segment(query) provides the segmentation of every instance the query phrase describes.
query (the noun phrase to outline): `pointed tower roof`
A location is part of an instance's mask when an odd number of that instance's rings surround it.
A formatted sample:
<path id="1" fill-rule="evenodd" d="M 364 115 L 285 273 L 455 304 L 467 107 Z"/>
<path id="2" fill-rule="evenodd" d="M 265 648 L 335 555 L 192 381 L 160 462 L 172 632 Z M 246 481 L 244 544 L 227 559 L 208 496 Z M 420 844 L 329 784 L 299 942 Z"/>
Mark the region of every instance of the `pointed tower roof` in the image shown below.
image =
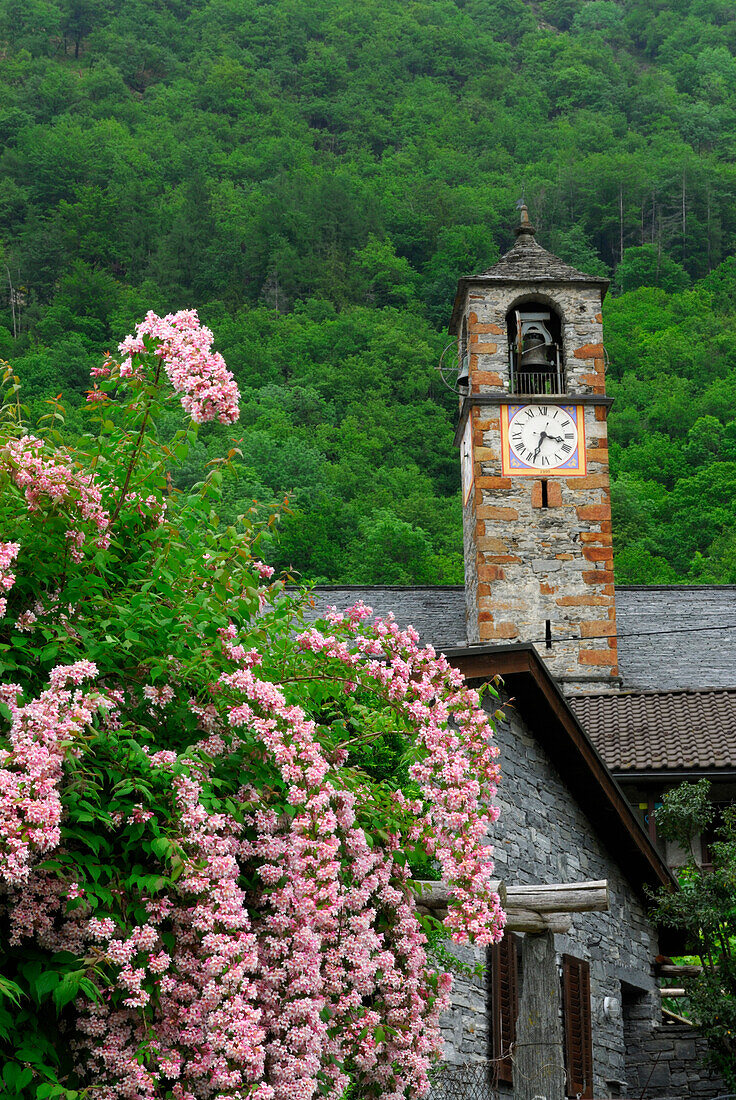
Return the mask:
<path id="1" fill-rule="evenodd" d="M 448 330 L 452 335 L 458 331 L 467 286 L 476 284 L 505 284 L 520 282 L 529 284 L 550 283 L 570 283 L 599 286 L 604 297 L 609 285 L 609 280 L 602 277 L 586 274 L 569 265 L 539 245 L 535 239 L 535 227 L 530 223 L 527 207 L 522 203 L 520 209 L 520 223 L 516 229 L 516 243 L 492 267 L 476 275 L 462 277 L 459 281 Z"/>

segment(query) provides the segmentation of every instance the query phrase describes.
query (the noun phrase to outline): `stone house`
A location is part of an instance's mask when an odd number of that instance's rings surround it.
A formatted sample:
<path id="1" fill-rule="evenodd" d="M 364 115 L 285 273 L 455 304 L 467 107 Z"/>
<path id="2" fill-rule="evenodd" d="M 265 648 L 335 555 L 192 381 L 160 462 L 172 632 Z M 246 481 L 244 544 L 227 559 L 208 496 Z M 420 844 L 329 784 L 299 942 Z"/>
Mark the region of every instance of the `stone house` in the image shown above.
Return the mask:
<path id="1" fill-rule="evenodd" d="M 692 1027 L 663 1023 L 656 959 L 682 949 L 676 938 L 663 936 L 648 916 L 647 890 L 672 881 L 667 862 L 678 856 L 659 845 L 651 812 L 666 787 L 694 774 L 713 777 L 724 801 L 736 791 L 736 629 L 736 589 L 614 587 L 608 464 L 606 388 L 601 306 L 608 282 L 577 271 L 540 247 L 524 207 L 515 246 L 487 272 L 460 280 L 449 327 L 459 340 L 459 414 L 456 441 L 460 449 L 466 583 L 461 588 L 321 587 L 314 590 L 315 609 L 363 600 L 381 614 L 391 611 L 481 684 L 501 675 L 505 718 L 499 725 L 503 782 L 494 841 L 499 876 L 510 888 L 608 881 L 608 911 L 584 911 L 506 936 L 502 947 L 491 951 L 484 977 L 460 980 L 445 1025 L 447 1069 L 437 1095 L 481 1097 L 505 1093 L 528 1100 L 570 1097 L 712 1098 L 726 1088 L 697 1068 L 702 1043 Z"/>
<path id="2" fill-rule="evenodd" d="M 539 941 L 543 937 L 506 934 L 502 959 L 498 947 L 484 956 L 467 948 L 459 952 L 462 963 L 487 963 L 483 975 L 455 977 L 452 1009 L 443 1020 L 446 1064 L 438 1083 L 436 1100 L 488 1100 L 492 1097 L 627 1097 L 648 1100 L 712 1100 L 726 1091 L 722 1081 L 701 1068 L 704 1042 L 693 1027 L 672 1021 L 664 1025 L 656 961 L 660 956 L 682 953 L 680 940 L 654 926 L 648 915 L 647 891 L 671 880 L 669 868 L 570 705 L 533 643 L 459 644 L 464 624 L 464 592 L 461 588 L 321 587 L 314 591 L 315 609 L 321 612 L 333 604 L 343 608 L 359 598 L 371 603 L 377 614 L 395 613 L 400 622 L 413 624 L 478 685 L 501 675 L 505 720 L 497 724 L 503 776 L 498 800 L 502 812 L 493 833 L 498 878 L 507 884 L 568 883 L 607 879 L 610 903 L 608 912 L 583 912 L 573 916 L 569 930 L 550 934 L 557 993 L 557 1058 L 550 1079 L 535 1080 L 527 1092 L 512 1080 L 525 973 L 541 960 L 525 960 L 525 941 Z M 583 1004 L 569 1005 L 564 995 L 565 969 L 577 963 L 589 983 Z M 570 1080 L 565 1068 L 576 1070 L 578 1076 Z M 576 1027 L 582 1041 L 573 1041 Z"/>

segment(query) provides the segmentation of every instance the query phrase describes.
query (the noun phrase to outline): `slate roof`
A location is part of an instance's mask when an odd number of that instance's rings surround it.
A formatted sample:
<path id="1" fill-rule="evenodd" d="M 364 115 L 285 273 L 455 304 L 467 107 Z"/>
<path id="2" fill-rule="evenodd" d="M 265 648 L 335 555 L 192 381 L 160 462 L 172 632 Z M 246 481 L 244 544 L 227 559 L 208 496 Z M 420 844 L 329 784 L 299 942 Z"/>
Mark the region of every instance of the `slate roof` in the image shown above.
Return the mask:
<path id="1" fill-rule="evenodd" d="M 628 692 L 571 696 L 568 701 L 581 724 L 610 769 L 615 773 L 732 769 L 736 767 L 736 690 L 720 690 L 655 692 Z"/>
<path id="2" fill-rule="evenodd" d="M 360 600 L 370 606 L 376 615 L 385 616 L 392 611 L 401 627 L 413 626 L 418 632 L 424 644 L 431 644 L 438 650 L 466 646 L 465 603 L 465 591 L 463 586 L 404 587 L 399 586 L 318 586 L 313 591 L 315 617 L 322 614 L 331 606 L 344 609 Z"/>
<path id="3" fill-rule="evenodd" d="M 534 228 L 525 217 L 527 209 L 523 208 L 522 222 L 516 231 L 517 239 L 513 247 L 488 269 L 477 274 L 460 277 L 448 327 L 449 334 L 457 334 L 464 305 L 466 289 L 471 285 L 515 282 L 530 283 L 568 283 L 600 286 L 602 298 L 611 282 L 605 278 L 584 273 L 561 260 L 536 242 Z"/>
<path id="4" fill-rule="evenodd" d="M 615 772 L 736 768 L 736 586 L 621 586 L 616 588 L 619 665 L 625 687 L 622 693 L 590 694 L 569 697 L 568 702 L 608 766 Z M 315 617 L 333 604 L 342 609 L 361 599 L 382 616 L 393 611 L 401 626 L 413 625 L 423 640 L 441 650 L 466 646 L 464 586 L 407 587 L 395 586 L 319 586 L 313 593 Z"/>
<path id="5" fill-rule="evenodd" d="M 617 586 L 616 593 L 619 642 L 619 665 L 625 689 L 664 691 L 698 690 L 704 688 L 736 689 L 736 586 Z M 409 587 L 391 586 L 322 586 L 314 590 L 317 613 L 334 604 L 341 608 L 361 599 L 382 616 L 393 610 L 401 626 L 413 625 L 424 641 L 440 649 L 466 645 L 464 586 Z"/>
<path id="6" fill-rule="evenodd" d="M 522 232 L 513 247 L 506 253 L 490 268 L 475 276 L 470 277 L 472 281 L 501 281 L 518 280 L 528 282 L 567 282 L 609 285 L 609 281 L 601 277 L 586 274 L 567 264 L 537 243 L 532 233 Z"/>
<path id="7" fill-rule="evenodd" d="M 619 638 L 619 665 L 625 688 L 657 691 L 712 688 L 736 688 L 736 585 L 688 586 L 616 586 L 617 625 Z"/>

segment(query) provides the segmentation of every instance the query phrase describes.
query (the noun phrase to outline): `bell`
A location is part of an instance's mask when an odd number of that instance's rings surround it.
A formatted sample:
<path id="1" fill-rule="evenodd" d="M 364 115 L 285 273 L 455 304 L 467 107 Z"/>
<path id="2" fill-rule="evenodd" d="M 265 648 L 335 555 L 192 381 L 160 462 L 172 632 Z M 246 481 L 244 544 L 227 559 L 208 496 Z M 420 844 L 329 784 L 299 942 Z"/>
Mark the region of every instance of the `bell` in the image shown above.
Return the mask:
<path id="1" fill-rule="evenodd" d="M 467 389 L 469 382 L 469 356 L 466 354 L 461 357 L 457 380 L 458 389 Z"/>
<path id="2" fill-rule="evenodd" d="M 527 335 L 524 340 L 521 356 L 521 367 L 524 369 L 538 369 L 536 368 L 549 369 L 549 364 L 544 337 L 537 333 L 532 332 Z"/>

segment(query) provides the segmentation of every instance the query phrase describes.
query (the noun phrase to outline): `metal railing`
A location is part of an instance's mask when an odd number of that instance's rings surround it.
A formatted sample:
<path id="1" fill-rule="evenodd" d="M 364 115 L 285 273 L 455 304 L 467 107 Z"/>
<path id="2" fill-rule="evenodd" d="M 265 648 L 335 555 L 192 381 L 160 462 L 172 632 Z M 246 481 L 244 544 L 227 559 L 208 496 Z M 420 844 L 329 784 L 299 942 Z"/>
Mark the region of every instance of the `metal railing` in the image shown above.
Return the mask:
<path id="1" fill-rule="evenodd" d="M 512 370 L 510 377 L 510 392 L 519 395 L 548 395 L 565 393 L 565 375 L 562 369 L 550 369 L 541 371 Z"/>

